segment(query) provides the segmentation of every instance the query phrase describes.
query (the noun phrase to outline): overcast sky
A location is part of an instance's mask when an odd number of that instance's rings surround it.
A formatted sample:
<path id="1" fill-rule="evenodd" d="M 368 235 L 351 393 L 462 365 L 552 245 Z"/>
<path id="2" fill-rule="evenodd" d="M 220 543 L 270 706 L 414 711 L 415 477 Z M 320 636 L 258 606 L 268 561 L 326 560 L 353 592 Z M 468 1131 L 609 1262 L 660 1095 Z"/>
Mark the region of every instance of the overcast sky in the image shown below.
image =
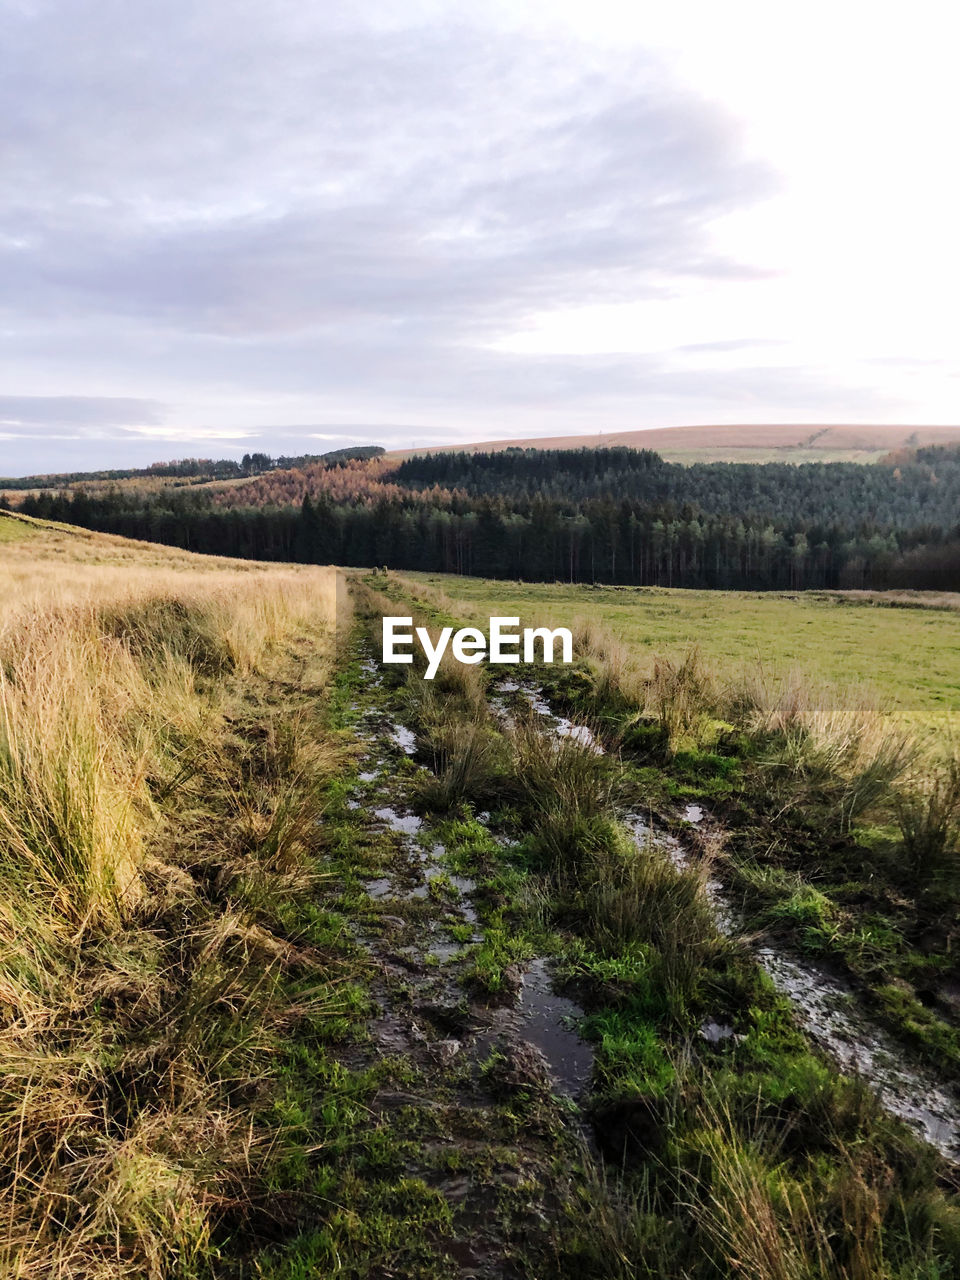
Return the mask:
<path id="1" fill-rule="evenodd" d="M 0 474 L 139 464 L 174 456 L 317 452 L 349 443 L 403 444 L 719 422 L 957 422 L 960 384 L 957 128 L 960 100 L 953 4 L 684 2 L 370 3 L 343 5 L 272 0 L 0 0 Z"/>

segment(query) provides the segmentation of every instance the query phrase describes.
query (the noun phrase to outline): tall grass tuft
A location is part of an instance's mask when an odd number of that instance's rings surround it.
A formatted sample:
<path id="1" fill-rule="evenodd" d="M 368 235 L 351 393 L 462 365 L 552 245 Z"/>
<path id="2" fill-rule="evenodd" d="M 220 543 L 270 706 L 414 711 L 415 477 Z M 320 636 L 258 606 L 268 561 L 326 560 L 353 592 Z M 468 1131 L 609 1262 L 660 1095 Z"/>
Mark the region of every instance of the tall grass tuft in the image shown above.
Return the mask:
<path id="1" fill-rule="evenodd" d="M 682 1024 L 705 971 L 727 945 L 720 936 L 706 892 L 707 864 L 676 865 L 663 845 L 650 836 L 637 840 L 622 832 L 620 839 L 610 844 L 586 900 L 591 937 L 602 954 L 616 955 L 637 938 L 652 948 L 651 970 L 672 1018 Z"/>
<path id="2" fill-rule="evenodd" d="M 781 719 L 777 729 L 766 737 L 758 760 L 766 775 L 770 797 L 784 811 L 811 805 L 833 809 L 842 831 L 849 831 L 855 822 L 876 805 L 890 797 L 893 784 L 909 768 L 917 749 L 910 735 L 889 725 L 881 716 L 857 707 L 808 706 Z"/>
<path id="3" fill-rule="evenodd" d="M 687 650 L 681 658 L 675 661 L 663 656 L 657 657 L 654 662 L 653 673 L 646 686 L 644 701 L 644 711 L 655 718 L 668 735 L 671 743 L 690 737 L 699 738 L 704 721 L 713 714 L 718 700 L 713 676 L 706 666 L 699 649 L 694 646 Z"/>
<path id="4" fill-rule="evenodd" d="M 450 812 L 466 801 L 484 804 L 496 798 L 500 790 L 499 778 L 503 763 L 502 742 L 484 721 L 465 720 L 434 728 L 430 736 L 430 750 L 433 756 L 432 771 L 418 786 L 419 803 L 427 812 L 442 813 Z"/>
<path id="5" fill-rule="evenodd" d="M 518 796 L 531 818 L 537 851 L 559 886 L 567 891 L 593 883 L 599 862 L 615 836 L 614 814 L 622 783 L 614 762 L 573 738 L 557 738 L 541 730 L 533 721 L 520 719 L 514 725 L 510 736 L 513 755 L 513 780 Z"/>
<path id="6" fill-rule="evenodd" d="M 960 876 L 960 761 L 954 756 L 934 774 L 919 781 L 912 790 L 901 791 L 896 797 L 895 810 L 901 833 L 903 849 L 911 872 L 925 883 L 935 879 L 955 882 Z"/>

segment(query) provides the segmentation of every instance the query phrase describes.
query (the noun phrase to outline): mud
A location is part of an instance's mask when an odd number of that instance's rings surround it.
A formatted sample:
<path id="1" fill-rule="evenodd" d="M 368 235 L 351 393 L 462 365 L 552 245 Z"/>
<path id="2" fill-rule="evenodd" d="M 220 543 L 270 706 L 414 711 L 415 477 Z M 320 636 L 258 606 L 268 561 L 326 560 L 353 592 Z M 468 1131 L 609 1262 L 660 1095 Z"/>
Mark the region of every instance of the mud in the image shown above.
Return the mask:
<path id="1" fill-rule="evenodd" d="M 756 949 L 756 956 L 779 992 L 789 998 L 802 1029 L 846 1074 L 862 1078 L 878 1096 L 886 1110 L 907 1123 L 943 1154 L 954 1159 L 960 1157 L 960 1100 L 918 1064 L 909 1061 L 902 1046 L 869 1019 L 851 988 L 807 961 L 785 953 L 768 944 Z M 623 819 L 641 847 L 653 840 L 679 868 L 691 865 L 689 853 L 679 841 L 668 835 L 655 832 L 643 815 L 628 812 Z M 739 917 L 720 879 L 708 873 L 704 886 L 719 930 L 730 937 L 742 931 Z M 699 1030 L 704 1039 L 715 1044 L 735 1036 L 731 1027 L 708 1020 Z M 688 804 L 682 813 L 685 821 L 696 827 L 709 819 L 702 805 Z M 531 706 L 550 724 L 543 697 L 535 694 L 527 698 Z M 511 691 L 527 695 L 526 688 L 512 681 Z"/>
<path id="2" fill-rule="evenodd" d="M 591 1080 L 594 1056 L 592 1047 L 577 1034 L 576 1024 L 583 1015 L 583 1009 L 572 1000 L 554 991 L 547 959 L 541 957 L 532 961 L 523 973 L 517 1003 L 508 1009 L 499 1011 L 495 1026 L 477 1041 L 480 1052 L 491 1050 L 508 1033 L 530 1044 L 542 1055 L 551 1085 L 556 1093 L 575 1100 L 582 1099 Z"/>

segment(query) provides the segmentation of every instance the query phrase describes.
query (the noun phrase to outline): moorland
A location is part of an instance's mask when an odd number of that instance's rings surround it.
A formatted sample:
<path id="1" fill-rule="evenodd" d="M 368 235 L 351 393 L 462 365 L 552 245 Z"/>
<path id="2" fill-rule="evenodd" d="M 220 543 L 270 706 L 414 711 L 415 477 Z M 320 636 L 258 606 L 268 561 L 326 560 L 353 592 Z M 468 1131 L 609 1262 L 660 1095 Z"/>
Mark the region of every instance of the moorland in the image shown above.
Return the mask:
<path id="1" fill-rule="evenodd" d="M 909 439 L 875 462 L 675 464 L 647 450 L 596 448 L 391 457 L 375 451 L 225 465 L 188 460 L 142 473 L 30 478 L 6 487 L 0 519 L 0 1149 L 0 1260 L 9 1276 L 304 1279 L 314 1275 L 624 1280 L 628 1277 L 879 1280 L 960 1277 L 960 763 L 954 739 L 960 691 L 960 449 Z M 493 615 L 573 631 L 573 662 L 514 667 L 425 659 L 446 628 L 485 627 Z M 381 666 L 382 618 L 401 615 L 432 638 L 407 666 Z"/>
<path id="2" fill-rule="evenodd" d="M 719 461 L 753 463 L 778 462 L 800 463 L 835 461 L 878 462 L 894 451 L 924 445 L 948 445 L 960 441 L 960 428 L 945 426 L 907 426 L 887 424 L 834 425 L 810 424 L 743 424 L 679 426 L 542 438 L 514 438 L 433 447 L 425 452 L 482 452 L 522 449 L 591 449 L 616 447 L 654 450 L 668 461 L 690 464 Z M 401 456 L 411 456 L 417 450 L 395 450 Z"/>
<path id="3" fill-rule="evenodd" d="M 948 741 L 924 732 L 947 710 L 910 685 L 908 620 L 934 618 L 944 675 L 951 673 L 952 599 L 927 610 L 815 598 L 725 597 L 710 627 L 704 595 L 534 585 L 225 560 L 20 516 L 1 516 L 0 865 L 2 888 L 2 1265 L 9 1275 L 303 1278 L 314 1275 L 461 1277 L 945 1277 L 957 1274 L 960 1009 L 956 1001 L 960 775 Z M 444 660 L 430 682 L 423 662 L 383 669 L 377 660 L 383 614 L 405 614 L 430 630 L 516 609 L 531 626 L 576 609 L 574 663 L 509 669 Z M 742 657 L 739 628 L 795 629 L 804 608 L 841 628 L 849 649 L 828 679 L 795 672 L 793 654 Z M 897 658 L 878 682 L 869 657 L 879 641 Z M 701 648 L 682 641 L 698 617 Z"/>

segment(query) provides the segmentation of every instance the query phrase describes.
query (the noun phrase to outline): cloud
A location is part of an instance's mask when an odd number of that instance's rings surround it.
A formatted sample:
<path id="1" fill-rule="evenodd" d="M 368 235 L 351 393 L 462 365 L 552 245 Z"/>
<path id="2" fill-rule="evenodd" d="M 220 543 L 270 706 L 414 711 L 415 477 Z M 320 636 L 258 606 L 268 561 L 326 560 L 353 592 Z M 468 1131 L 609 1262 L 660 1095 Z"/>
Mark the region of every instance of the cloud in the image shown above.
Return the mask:
<path id="1" fill-rule="evenodd" d="M 163 416 L 163 406 L 155 402 L 133 398 L 77 396 L 22 396 L 0 395 L 0 429 L 4 434 L 33 433 L 39 430 L 57 431 L 62 430 L 109 429 L 134 423 L 144 425 L 161 423 Z"/>
<path id="2" fill-rule="evenodd" d="M 416 338 L 464 333 L 558 300 L 658 290 L 670 273 L 712 276 L 749 270 L 706 251 L 702 224 L 771 190 L 771 174 L 739 158 L 736 134 L 707 105 L 671 87 L 653 58 L 625 65 L 612 83 L 577 62 L 577 51 L 464 28 L 420 28 L 388 33 L 325 24 L 318 8 L 309 26 L 292 6 L 246 6 L 240 23 L 233 4 L 168 5 L 131 20 L 126 5 L 80 1 L 19 22 L 9 58 L 23 70 L 8 79 L 0 101 L 11 149 L 0 251 L 9 309 L 71 307 L 225 335 L 286 332 L 349 321 L 398 324 Z"/>
<path id="3" fill-rule="evenodd" d="M 681 280 L 712 287 L 756 278 L 757 268 L 718 250 L 710 230 L 717 220 L 767 199 L 778 187 L 775 172 L 745 154 L 737 124 L 673 79 L 655 55 L 639 50 L 605 51 L 448 5 L 429 12 L 368 3 L 356 11 L 277 0 L 179 0 L 133 8 L 124 0 L 0 0 L 8 72 L 0 84 L 0 139 L 6 162 L 0 209 L 1 328 L 0 419 L 23 437 L 15 465 L 33 465 L 26 442 L 68 437 L 116 441 L 116 461 L 158 446 L 260 438 L 264 422 L 296 419 L 318 426 L 288 429 L 291 442 L 338 424 L 412 422 L 473 435 L 482 416 L 499 435 L 527 414 L 598 413 L 609 415 L 611 429 L 630 425 L 638 400 L 676 405 L 770 392 L 777 371 L 698 376 L 696 345 L 687 350 L 688 373 L 657 357 L 524 358 L 491 348 L 491 339 L 522 325 L 527 316 L 573 305 L 669 297 Z M 782 399 L 806 395 L 804 374 L 786 371 Z M 17 395 L 42 388 L 62 395 Z"/>

